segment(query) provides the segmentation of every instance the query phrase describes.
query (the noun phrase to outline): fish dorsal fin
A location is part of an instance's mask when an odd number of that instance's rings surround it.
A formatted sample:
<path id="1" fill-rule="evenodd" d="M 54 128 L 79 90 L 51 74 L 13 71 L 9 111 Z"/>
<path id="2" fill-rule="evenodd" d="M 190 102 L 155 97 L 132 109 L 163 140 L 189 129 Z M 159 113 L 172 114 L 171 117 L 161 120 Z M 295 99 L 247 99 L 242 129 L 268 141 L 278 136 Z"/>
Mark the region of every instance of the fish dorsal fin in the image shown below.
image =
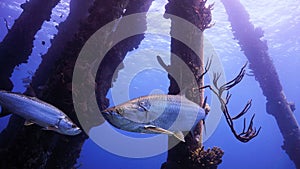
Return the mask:
<path id="1" fill-rule="evenodd" d="M 43 101 L 35 97 L 29 96 L 27 97 L 32 100 L 40 103 L 40 102 L 44 102 Z"/>
<path id="2" fill-rule="evenodd" d="M 34 122 L 30 120 L 25 120 L 24 124 L 25 126 L 29 126 L 33 124 L 34 124 Z"/>
<path id="3" fill-rule="evenodd" d="M 185 96 L 188 89 L 188 87 L 183 87 L 185 88 L 181 89 L 179 94 L 177 95 L 179 95 L 186 98 L 186 96 Z"/>
<path id="4" fill-rule="evenodd" d="M 36 94 L 32 86 L 30 85 L 29 85 L 24 93 L 26 95 L 32 97 L 36 97 Z"/>

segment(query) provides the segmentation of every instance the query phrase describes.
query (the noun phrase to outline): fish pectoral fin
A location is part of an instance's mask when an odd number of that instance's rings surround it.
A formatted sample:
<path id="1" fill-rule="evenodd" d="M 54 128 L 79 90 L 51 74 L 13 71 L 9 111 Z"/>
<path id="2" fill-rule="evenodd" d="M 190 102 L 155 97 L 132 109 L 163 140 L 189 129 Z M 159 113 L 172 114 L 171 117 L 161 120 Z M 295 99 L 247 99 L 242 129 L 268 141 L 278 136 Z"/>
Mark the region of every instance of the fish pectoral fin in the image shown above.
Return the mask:
<path id="1" fill-rule="evenodd" d="M 182 132 L 180 131 L 173 132 L 159 127 L 157 127 L 153 125 L 147 125 L 143 127 L 148 130 L 153 132 L 165 134 L 172 135 L 178 139 L 179 140 L 183 142 L 185 142 L 184 136 Z"/>
<path id="2" fill-rule="evenodd" d="M 54 131 L 58 129 L 58 126 L 48 126 L 43 128 L 41 129 L 43 130 L 50 130 Z"/>
<path id="3" fill-rule="evenodd" d="M 24 123 L 25 126 L 29 126 L 33 124 L 34 124 L 34 122 L 30 120 L 26 120 Z"/>
<path id="4" fill-rule="evenodd" d="M 144 127 L 145 129 L 153 132 L 166 134 L 171 135 L 175 134 L 174 133 L 165 129 L 158 127 L 157 127 L 153 125 L 145 125 Z"/>
<path id="5" fill-rule="evenodd" d="M 180 140 L 180 141 L 185 142 L 184 135 L 181 131 L 178 131 L 174 132 L 173 136 Z"/>

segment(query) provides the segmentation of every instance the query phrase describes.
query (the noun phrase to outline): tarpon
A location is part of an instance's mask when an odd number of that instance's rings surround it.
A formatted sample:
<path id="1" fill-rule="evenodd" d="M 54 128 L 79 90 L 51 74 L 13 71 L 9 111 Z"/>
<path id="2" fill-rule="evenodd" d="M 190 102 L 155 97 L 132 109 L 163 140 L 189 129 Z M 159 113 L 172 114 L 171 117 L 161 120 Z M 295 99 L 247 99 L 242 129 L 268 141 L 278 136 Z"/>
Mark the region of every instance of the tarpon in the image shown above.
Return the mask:
<path id="1" fill-rule="evenodd" d="M 34 97 L 30 97 L 22 94 L 14 93 L 0 90 L 0 105 L 5 108 L 10 112 L 20 116 L 26 120 L 24 125 L 30 125 L 34 123 L 40 126 L 42 126 L 44 130 L 50 130 L 66 135 L 76 135 L 81 132 L 80 128 L 75 125 L 66 114 L 65 114 L 60 110 L 52 105 L 49 104 Z"/>
<path id="2" fill-rule="evenodd" d="M 185 141 L 182 131 L 188 131 L 194 128 L 199 121 L 205 119 L 207 112 L 201 107 L 197 104 L 189 100 L 183 96 L 177 95 L 165 95 L 152 95 L 140 97 L 129 101 L 124 103 L 105 110 L 101 112 L 105 119 L 113 126 L 119 129 L 132 132 L 144 133 L 157 134 L 161 133 L 175 136 L 178 140 Z"/>

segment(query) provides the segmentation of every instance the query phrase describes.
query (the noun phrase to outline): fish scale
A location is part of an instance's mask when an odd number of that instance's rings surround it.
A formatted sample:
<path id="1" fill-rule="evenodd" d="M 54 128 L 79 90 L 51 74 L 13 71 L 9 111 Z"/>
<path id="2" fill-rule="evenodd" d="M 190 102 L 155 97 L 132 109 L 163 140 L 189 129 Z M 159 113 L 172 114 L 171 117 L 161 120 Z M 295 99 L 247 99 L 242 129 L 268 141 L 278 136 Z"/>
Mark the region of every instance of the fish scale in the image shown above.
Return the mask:
<path id="1" fill-rule="evenodd" d="M 81 131 L 62 111 L 52 105 L 33 97 L 31 97 L 24 95 L 0 90 L 0 105 L 4 107 L 11 112 L 22 117 L 26 120 L 24 125 L 29 125 L 33 123 L 37 124 L 42 127 L 46 130 L 52 130 L 61 134 L 68 135 L 78 135 Z"/>
<path id="2" fill-rule="evenodd" d="M 111 108 L 102 111 L 104 118 L 111 124 L 115 127 L 124 130 L 133 132 L 144 133 L 158 133 L 171 134 L 183 141 L 184 139 L 182 136 L 182 131 L 188 131 L 195 127 L 195 126 L 200 120 L 204 120 L 206 116 L 205 110 L 195 103 L 189 100 L 183 96 L 175 95 L 151 95 L 147 96 L 143 96 L 129 101 Z M 176 132 L 180 134 L 176 136 Z"/>

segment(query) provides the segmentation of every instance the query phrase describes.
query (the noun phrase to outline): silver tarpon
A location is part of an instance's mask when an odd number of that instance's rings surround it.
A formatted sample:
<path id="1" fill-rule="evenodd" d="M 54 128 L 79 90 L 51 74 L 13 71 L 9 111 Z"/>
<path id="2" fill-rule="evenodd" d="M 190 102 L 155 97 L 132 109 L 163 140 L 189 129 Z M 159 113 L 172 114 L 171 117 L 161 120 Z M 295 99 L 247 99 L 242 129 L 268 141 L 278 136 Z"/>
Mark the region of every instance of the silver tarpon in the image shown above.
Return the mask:
<path id="1" fill-rule="evenodd" d="M 160 133 L 165 134 L 172 135 L 182 141 L 185 141 L 182 131 L 188 131 L 194 128 L 199 121 L 205 119 L 207 112 L 197 104 L 189 100 L 183 96 L 177 95 L 165 95 L 152 95 L 140 97 L 129 101 L 111 108 L 109 108 L 101 112 L 104 117 L 110 124 L 119 129 L 133 132 L 144 133 L 158 134 Z"/>
<path id="2" fill-rule="evenodd" d="M 0 90 L 0 105 L 7 109 L 9 112 L 13 113 L 22 117 L 26 120 L 24 125 L 30 125 L 34 123 L 42 126 L 44 130 L 52 130 L 59 133 L 66 135 L 78 135 L 81 131 L 62 111 L 55 107 L 34 97 L 31 97 L 20 94 L 4 91 Z"/>

